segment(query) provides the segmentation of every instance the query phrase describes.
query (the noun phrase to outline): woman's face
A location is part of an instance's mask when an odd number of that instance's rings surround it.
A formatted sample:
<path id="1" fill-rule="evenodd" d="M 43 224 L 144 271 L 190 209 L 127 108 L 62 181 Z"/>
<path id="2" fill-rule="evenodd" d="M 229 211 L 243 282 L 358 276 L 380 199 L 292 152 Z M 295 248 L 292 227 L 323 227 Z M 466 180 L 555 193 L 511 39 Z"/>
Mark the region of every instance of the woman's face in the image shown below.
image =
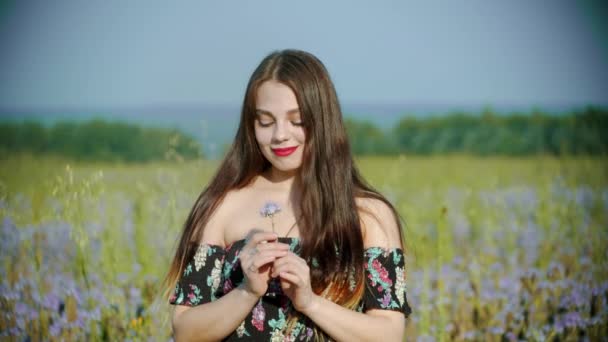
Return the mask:
<path id="1" fill-rule="evenodd" d="M 257 142 L 262 153 L 275 169 L 286 172 L 297 170 L 302 165 L 303 151 L 305 143 L 305 132 L 303 127 L 296 97 L 293 91 L 286 85 L 273 80 L 268 80 L 261 84 L 257 92 L 255 101 L 256 105 L 255 134 Z"/>

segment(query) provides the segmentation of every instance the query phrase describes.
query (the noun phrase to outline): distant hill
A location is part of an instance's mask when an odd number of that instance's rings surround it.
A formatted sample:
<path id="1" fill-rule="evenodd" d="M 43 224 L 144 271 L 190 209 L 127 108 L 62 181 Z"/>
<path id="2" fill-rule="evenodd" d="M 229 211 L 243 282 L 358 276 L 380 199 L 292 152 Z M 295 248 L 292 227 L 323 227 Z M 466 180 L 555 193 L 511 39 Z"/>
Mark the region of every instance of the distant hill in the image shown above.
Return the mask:
<path id="1" fill-rule="evenodd" d="M 89 121 L 95 117 L 109 121 L 120 121 L 145 126 L 154 127 L 175 128 L 195 138 L 202 144 L 204 154 L 212 158 L 220 156 L 226 145 L 230 144 L 236 132 L 240 113 L 240 105 L 232 104 L 216 105 L 177 106 L 155 107 L 88 109 L 61 109 L 13 110 L 5 108 L 0 108 L 0 121 L 22 121 L 27 120 L 39 122 L 45 125 L 51 125 L 60 121 Z M 387 130 L 394 126 L 401 118 L 411 116 L 420 118 L 441 116 L 455 112 L 461 112 L 475 115 L 483 112 L 484 106 L 464 105 L 423 105 L 401 104 L 342 104 L 342 110 L 345 117 L 370 122 L 382 130 Z M 528 113 L 535 108 L 523 106 L 489 106 L 495 114 Z M 540 107 L 546 114 L 561 115 L 579 107 L 563 105 L 553 105 Z"/>
<path id="2" fill-rule="evenodd" d="M 0 110 L 0 120 L 7 121 L 21 121 L 32 120 L 49 126 L 61 121 L 85 122 L 96 118 L 108 121 L 119 121 L 146 127 L 174 128 L 193 137 L 202 144 L 204 154 L 213 158 L 220 155 L 224 145 L 230 143 L 235 134 L 238 122 L 239 110 L 237 106 L 219 106 L 177 107 L 171 108 L 138 108 L 91 110 L 72 110 L 16 111 Z"/>

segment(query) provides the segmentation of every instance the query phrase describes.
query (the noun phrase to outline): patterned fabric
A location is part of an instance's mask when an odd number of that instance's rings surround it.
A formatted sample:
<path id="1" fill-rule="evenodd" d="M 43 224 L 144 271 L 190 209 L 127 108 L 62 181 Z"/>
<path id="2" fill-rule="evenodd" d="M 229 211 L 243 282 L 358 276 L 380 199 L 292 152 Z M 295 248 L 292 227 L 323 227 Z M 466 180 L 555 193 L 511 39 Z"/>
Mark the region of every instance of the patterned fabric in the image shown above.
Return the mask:
<path id="1" fill-rule="evenodd" d="M 200 305 L 216 300 L 236 287 L 243 281 L 243 274 L 240 267 L 239 254 L 246 240 L 239 240 L 224 248 L 215 245 L 203 244 L 199 246 L 193 259 L 187 264 L 170 300 L 170 304 L 192 306 Z M 279 341 L 313 341 L 314 323 L 302 314 L 286 335 L 288 317 L 296 312 L 287 296 L 283 294 L 278 282 L 270 285 L 268 291 L 259 301 L 252 311 L 233 333 L 223 340 L 227 341 L 242 340 Z M 357 311 L 364 312 L 371 309 L 379 309 L 399 311 L 407 317 L 411 312 L 406 296 L 405 271 L 405 263 L 402 250 L 398 248 L 388 249 L 372 247 L 364 250 L 366 285 L 363 297 Z M 298 254 L 300 247 L 298 238 L 279 238 L 280 242 L 289 243 L 291 251 Z M 313 258 L 310 268 L 314 268 L 317 264 Z M 328 336 L 322 336 L 327 340 Z"/>

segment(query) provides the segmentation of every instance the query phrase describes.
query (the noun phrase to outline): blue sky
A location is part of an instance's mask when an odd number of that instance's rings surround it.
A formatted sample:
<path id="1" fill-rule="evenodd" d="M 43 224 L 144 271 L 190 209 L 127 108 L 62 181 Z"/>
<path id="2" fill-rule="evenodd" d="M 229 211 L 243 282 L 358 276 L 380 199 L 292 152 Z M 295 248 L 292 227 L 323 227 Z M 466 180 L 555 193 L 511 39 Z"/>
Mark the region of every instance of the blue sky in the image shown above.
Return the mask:
<path id="1" fill-rule="evenodd" d="M 608 43 L 606 9 L 600 2 L 556 1 L 314 1 L 188 1 L 172 2 L 132 1 L 5 1 L 0 12 L 0 108 L 20 109 L 53 108 L 90 108 L 216 104 L 240 104 L 248 77 L 264 55 L 276 49 L 299 48 L 315 53 L 328 67 L 343 103 L 404 103 L 490 105 L 608 105 Z"/>

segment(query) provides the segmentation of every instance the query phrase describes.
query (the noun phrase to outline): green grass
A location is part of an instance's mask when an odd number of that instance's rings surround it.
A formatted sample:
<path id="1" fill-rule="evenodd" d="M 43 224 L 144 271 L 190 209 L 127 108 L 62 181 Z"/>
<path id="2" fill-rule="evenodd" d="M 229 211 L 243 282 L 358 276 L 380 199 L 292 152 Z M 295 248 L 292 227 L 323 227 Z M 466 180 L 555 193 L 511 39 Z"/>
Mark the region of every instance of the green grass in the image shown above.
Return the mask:
<path id="1" fill-rule="evenodd" d="M 466 156 L 415 157 L 401 156 L 396 158 L 374 157 L 359 158 L 356 163 L 368 181 L 392 201 L 405 221 L 408 297 L 414 312 L 407 328 L 408 340 L 428 336 L 443 340 L 498 340 L 510 333 L 534 340 L 570 338 L 582 333 L 592 338 L 607 334 L 608 273 L 606 247 L 608 243 L 608 164 L 605 158 L 561 158 L 545 157 L 523 158 L 478 158 Z M 114 340 L 169 337 L 168 306 L 160 297 L 159 283 L 166 271 L 184 221 L 194 201 L 218 166 L 218 161 L 164 162 L 140 164 L 79 163 L 55 158 L 39 158 L 23 155 L 0 161 L 0 217 L 3 222 L 1 271 L 3 290 L 0 301 L 4 317 L 0 318 L 0 339 L 28 335 L 34 339 Z M 51 295 L 57 296 L 65 309 L 59 310 L 43 301 Z M 587 320 L 584 325 L 568 325 L 567 313 Z M 585 304 L 570 303 L 579 291 Z M 71 283 L 76 290 L 69 292 L 61 281 Z M 10 290 L 19 293 L 18 298 L 10 297 Z M 28 310 L 17 304 L 25 303 Z"/>

